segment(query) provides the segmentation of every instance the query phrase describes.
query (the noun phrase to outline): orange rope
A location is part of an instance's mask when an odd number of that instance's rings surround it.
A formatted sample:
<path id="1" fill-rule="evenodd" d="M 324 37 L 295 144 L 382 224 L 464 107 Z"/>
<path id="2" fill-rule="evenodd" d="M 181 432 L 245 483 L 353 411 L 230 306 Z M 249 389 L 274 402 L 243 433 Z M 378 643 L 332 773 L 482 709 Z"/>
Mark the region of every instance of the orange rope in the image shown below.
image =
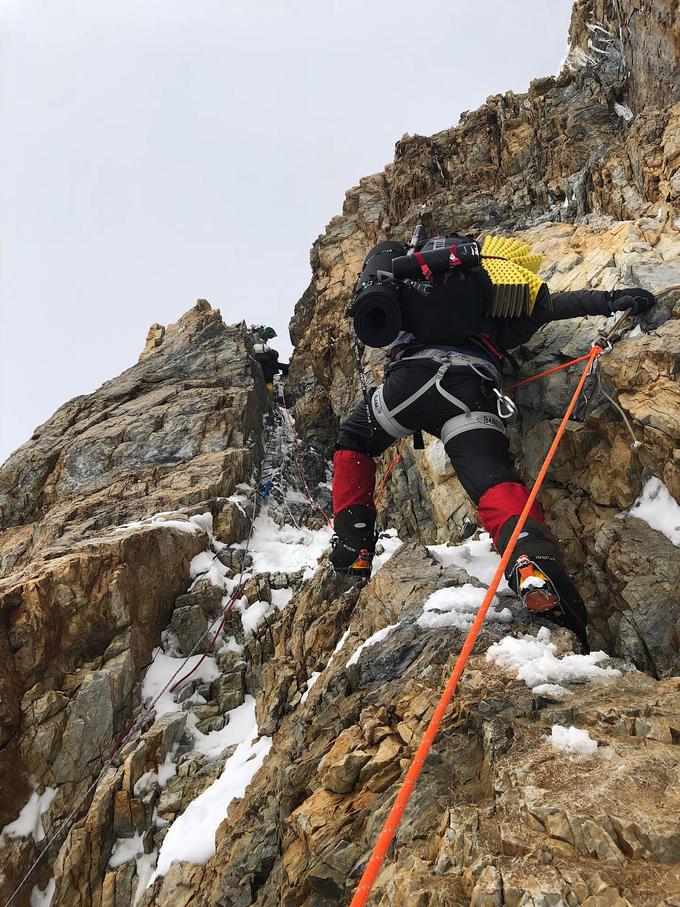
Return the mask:
<path id="1" fill-rule="evenodd" d="M 587 360 L 590 354 L 587 354 L 541 372 L 531 377 L 521 380 L 503 388 L 504 392 L 507 392 L 521 386 L 558 371 Z"/>
<path id="2" fill-rule="evenodd" d="M 376 509 L 378 508 L 386 482 L 397 463 L 401 461 L 405 439 L 402 439 L 399 445 L 397 454 L 390 463 L 383 476 L 374 500 Z"/>
<path id="3" fill-rule="evenodd" d="M 349 907 L 365 907 L 376 879 L 409 799 L 467 662 L 497 588 L 503 576 L 517 540 L 539 491 L 594 361 L 604 350 L 595 344 L 587 357 L 588 362 L 529 495 L 528 499 L 507 545 L 496 572 L 466 638 L 451 675 L 428 725 L 374 848 Z"/>

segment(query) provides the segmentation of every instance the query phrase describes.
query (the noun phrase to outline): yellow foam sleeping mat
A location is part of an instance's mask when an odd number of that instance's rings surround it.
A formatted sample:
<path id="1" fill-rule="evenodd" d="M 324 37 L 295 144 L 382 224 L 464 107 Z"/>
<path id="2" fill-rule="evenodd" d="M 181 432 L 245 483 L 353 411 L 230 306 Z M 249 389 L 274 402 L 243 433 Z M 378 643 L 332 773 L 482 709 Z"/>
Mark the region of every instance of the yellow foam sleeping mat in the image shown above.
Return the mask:
<path id="1" fill-rule="evenodd" d="M 531 314 L 537 301 L 545 307 L 550 307 L 550 298 L 547 285 L 536 275 L 542 259 L 540 254 L 532 253 L 529 246 L 515 239 L 496 236 L 486 236 L 481 250 L 482 266 L 488 274 L 493 284 L 493 293 L 490 315 L 497 317 L 518 317 L 525 314 Z"/>

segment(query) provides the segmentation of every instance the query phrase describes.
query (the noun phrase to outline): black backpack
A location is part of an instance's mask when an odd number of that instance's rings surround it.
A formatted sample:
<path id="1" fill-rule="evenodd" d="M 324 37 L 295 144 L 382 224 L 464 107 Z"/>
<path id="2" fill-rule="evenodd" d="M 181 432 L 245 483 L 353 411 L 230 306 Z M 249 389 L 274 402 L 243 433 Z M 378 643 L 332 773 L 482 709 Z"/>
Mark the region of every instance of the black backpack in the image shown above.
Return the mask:
<path id="1" fill-rule="evenodd" d="M 410 251 L 405 245 L 393 242 L 380 242 L 367 255 L 356 285 L 352 303 L 347 314 L 353 318 L 355 330 L 360 340 L 370 347 L 382 347 L 390 344 L 402 330 L 410 331 L 419 341 L 436 343 L 456 342 L 479 333 L 490 310 L 493 288 L 491 280 L 480 264 L 479 245 L 470 237 L 453 234 L 428 240 Z"/>

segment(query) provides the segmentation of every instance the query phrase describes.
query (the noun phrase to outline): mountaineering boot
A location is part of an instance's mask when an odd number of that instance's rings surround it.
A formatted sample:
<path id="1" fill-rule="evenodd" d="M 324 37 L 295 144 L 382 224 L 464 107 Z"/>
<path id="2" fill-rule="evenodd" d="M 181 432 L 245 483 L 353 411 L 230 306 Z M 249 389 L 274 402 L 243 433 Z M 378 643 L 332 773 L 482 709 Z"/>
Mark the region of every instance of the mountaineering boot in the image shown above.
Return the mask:
<path id="1" fill-rule="evenodd" d="M 520 535 L 506 569 L 506 578 L 512 590 L 521 598 L 527 610 L 573 632 L 580 642 L 583 654 L 590 652 L 587 633 L 587 609 L 577 589 L 561 561 L 559 545 L 546 525 L 538 520 L 528 518 Z M 496 541 L 496 548 L 502 553 L 506 547 L 518 518 L 513 516 L 502 526 Z"/>
<path id="2" fill-rule="evenodd" d="M 353 505 L 337 513 L 334 519 L 335 534 L 332 540 L 332 549 L 330 561 L 336 572 L 358 577 L 370 577 L 376 541 L 375 524 L 376 515 L 374 508 L 363 505 Z"/>

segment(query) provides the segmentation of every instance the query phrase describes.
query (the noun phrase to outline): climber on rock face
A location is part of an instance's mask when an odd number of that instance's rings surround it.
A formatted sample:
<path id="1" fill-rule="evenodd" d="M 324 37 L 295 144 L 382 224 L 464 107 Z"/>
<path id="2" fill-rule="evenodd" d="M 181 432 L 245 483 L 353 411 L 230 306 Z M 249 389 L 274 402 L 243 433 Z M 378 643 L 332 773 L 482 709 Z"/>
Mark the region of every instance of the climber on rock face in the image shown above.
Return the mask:
<path id="1" fill-rule="evenodd" d="M 502 394 L 501 364 L 506 352 L 524 343 L 547 322 L 586 315 L 607 315 L 626 309 L 637 315 L 655 304 L 655 296 L 638 288 L 609 291 L 583 290 L 551 294 L 536 272 L 541 259 L 518 241 L 488 236 L 482 245 L 467 237 L 451 235 L 421 243 L 415 233 L 408 248 L 396 242 L 380 242 L 367 255 L 349 310 L 359 339 L 371 347 L 388 346 L 382 386 L 371 389 L 340 427 L 334 457 L 333 500 L 335 534 L 330 559 L 336 571 L 359 576 L 369 576 L 376 542 L 374 492 L 376 467 L 374 460 L 396 441 L 423 430 L 441 439 L 461 484 L 478 509 L 480 522 L 502 555 L 530 493 L 511 464 L 504 422 L 513 406 Z M 574 631 L 587 652 L 587 613 L 582 599 L 564 565 L 561 549 L 536 501 L 505 570 L 510 585 L 528 609 Z"/>
<path id="2" fill-rule="evenodd" d="M 273 384 L 274 376 L 278 372 L 284 375 L 288 374 L 288 364 L 279 362 L 279 353 L 269 346 L 268 341 L 278 336 L 273 328 L 263 325 L 251 325 L 250 329 L 253 346 L 253 355 L 260 365 L 262 369 L 266 386 L 269 393 L 273 394 Z"/>

